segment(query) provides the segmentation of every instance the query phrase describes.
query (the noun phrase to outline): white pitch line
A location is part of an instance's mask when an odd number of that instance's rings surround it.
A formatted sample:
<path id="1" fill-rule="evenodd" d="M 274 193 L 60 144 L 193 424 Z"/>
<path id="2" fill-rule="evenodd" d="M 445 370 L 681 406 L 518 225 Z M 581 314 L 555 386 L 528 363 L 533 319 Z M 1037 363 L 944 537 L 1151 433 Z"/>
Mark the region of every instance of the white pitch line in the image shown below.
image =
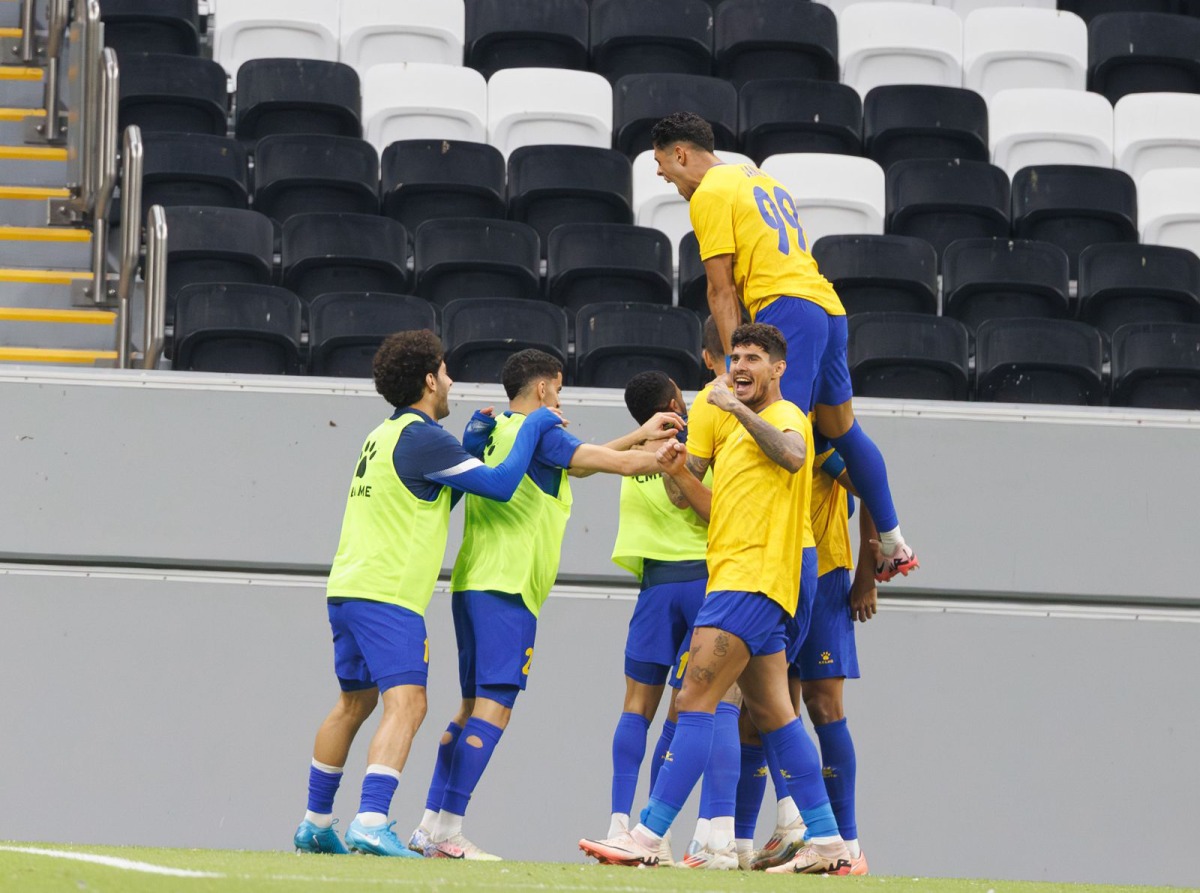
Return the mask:
<path id="1" fill-rule="evenodd" d="M 118 869 L 136 871 L 144 873 L 180 877 L 205 878 L 223 878 L 224 874 L 172 868 L 115 857 L 74 852 L 25 847 L 0 846 L 0 851 L 38 855 L 97 864 Z"/>

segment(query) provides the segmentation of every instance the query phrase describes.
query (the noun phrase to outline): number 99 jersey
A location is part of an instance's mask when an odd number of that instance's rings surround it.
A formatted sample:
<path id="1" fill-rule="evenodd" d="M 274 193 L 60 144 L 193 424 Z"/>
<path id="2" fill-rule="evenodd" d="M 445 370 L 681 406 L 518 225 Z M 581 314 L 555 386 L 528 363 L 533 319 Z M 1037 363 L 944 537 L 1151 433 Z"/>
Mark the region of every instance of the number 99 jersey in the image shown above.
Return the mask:
<path id="1" fill-rule="evenodd" d="M 808 249 L 807 240 L 792 197 L 780 183 L 750 164 L 732 165 L 724 164 L 709 168 L 690 200 L 690 219 L 698 240 L 702 260 L 725 254 L 734 255 L 734 280 L 740 296 L 752 319 L 778 296 L 787 295 L 803 298 L 819 305 L 830 315 L 844 315 L 845 311 L 832 285 L 820 273 Z"/>

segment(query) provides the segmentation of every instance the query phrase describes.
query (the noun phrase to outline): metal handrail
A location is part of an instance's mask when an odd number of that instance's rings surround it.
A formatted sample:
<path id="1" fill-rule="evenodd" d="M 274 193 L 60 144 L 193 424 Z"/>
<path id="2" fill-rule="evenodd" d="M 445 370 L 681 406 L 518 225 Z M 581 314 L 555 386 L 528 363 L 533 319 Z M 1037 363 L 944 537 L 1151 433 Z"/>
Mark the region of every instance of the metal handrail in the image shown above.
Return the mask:
<path id="1" fill-rule="evenodd" d="M 48 30 L 46 48 L 46 68 L 44 98 L 44 117 L 42 123 L 37 126 L 47 141 L 54 142 L 60 140 L 62 135 L 58 101 L 61 55 L 65 32 L 69 24 L 68 0 L 48 0 L 47 9 L 47 20 Z M 34 6 L 37 0 L 28 0 L 30 9 Z"/>
<path id="2" fill-rule="evenodd" d="M 83 74 L 84 80 L 83 107 L 80 119 L 81 138 L 80 143 L 82 170 L 80 184 L 80 198 L 85 214 L 94 208 L 94 202 L 100 183 L 100 173 L 98 165 L 100 158 L 99 133 L 101 129 L 103 77 L 102 71 L 103 33 L 98 0 L 86 0 L 83 13 Z"/>
<path id="3" fill-rule="evenodd" d="M 155 369 L 163 349 L 165 337 L 167 226 L 165 211 L 161 205 L 154 205 L 149 209 L 146 227 L 146 245 L 145 282 L 146 306 L 144 322 L 143 353 L 142 369 Z"/>
<path id="4" fill-rule="evenodd" d="M 22 0 L 21 15 L 20 19 L 22 34 L 18 52 L 19 60 L 27 64 L 33 61 L 35 57 L 35 41 L 34 37 L 35 17 L 35 9 L 37 0 Z"/>
<path id="5" fill-rule="evenodd" d="M 130 323 L 129 310 L 141 249 L 141 220 L 142 180 L 144 165 L 144 149 L 139 127 L 131 125 L 124 131 L 122 153 L 121 198 L 122 238 L 120 270 L 117 285 L 117 340 L 118 368 L 130 368 Z"/>

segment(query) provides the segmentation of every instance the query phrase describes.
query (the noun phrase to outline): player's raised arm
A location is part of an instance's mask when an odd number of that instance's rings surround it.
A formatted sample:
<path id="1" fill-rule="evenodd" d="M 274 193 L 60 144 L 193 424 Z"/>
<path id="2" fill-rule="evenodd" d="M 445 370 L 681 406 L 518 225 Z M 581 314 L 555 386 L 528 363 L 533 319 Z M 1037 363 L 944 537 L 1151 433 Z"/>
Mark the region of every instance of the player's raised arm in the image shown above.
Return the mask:
<path id="1" fill-rule="evenodd" d="M 488 467 L 479 459 L 471 455 L 450 436 L 446 439 L 455 446 L 446 445 L 447 463 L 437 470 L 426 472 L 424 476 L 427 480 L 469 493 L 504 502 L 512 498 L 533 456 L 539 440 L 544 433 L 560 424 L 560 418 L 549 409 L 543 407 L 529 414 L 523 422 L 508 456 L 495 467 Z"/>
<path id="2" fill-rule="evenodd" d="M 793 474 L 804 468 L 806 453 L 806 444 L 802 433 L 794 430 L 781 430 L 763 419 L 758 413 L 740 401 L 734 391 L 718 379 L 707 397 L 711 403 L 732 414 L 753 438 L 769 459 Z M 735 385 L 738 379 L 735 372 Z"/>
<path id="3" fill-rule="evenodd" d="M 711 490 L 701 482 L 709 461 L 688 454 L 685 445 L 671 439 L 656 452 L 656 459 L 662 473 L 668 494 L 675 505 L 681 508 L 690 508 L 705 521 L 709 521 L 711 509 Z"/>

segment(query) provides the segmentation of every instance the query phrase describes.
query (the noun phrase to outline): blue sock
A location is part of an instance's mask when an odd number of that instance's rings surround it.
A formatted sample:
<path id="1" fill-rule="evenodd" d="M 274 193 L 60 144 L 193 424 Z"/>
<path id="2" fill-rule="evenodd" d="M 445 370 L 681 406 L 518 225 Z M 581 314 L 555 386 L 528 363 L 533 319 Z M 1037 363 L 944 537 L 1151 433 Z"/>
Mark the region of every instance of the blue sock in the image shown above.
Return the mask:
<path id="1" fill-rule="evenodd" d="M 307 810 L 320 815 L 332 814 L 334 800 L 342 778 L 342 772 L 331 773 L 310 765 L 308 788 L 308 801 Z"/>
<path id="2" fill-rule="evenodd" d="M 504 730 L 475 717 L 471 717 L 465 725 L 455 748 L 450 771 L 441 805 L 441 809 L 456 815 L 464 815 L 470 799 Z M 473 746 L 468 739 L 473 736 L 481 740 L 481 746 Z"/>
<path id="3" fill-rule="evenodd" d="M 772 781 L 777 802 L 791 796 L 787 782 L 780 769 L 775 752 L 766 746 L 764 741 L 764 751 L 770 777 Z"/>
<path id="4" fill-rule="evenodd" d="M 389 812 L 392 798 L 397 788 L 399 779 L 391 775 L 372 772 L 367 772 L 364 777 L 359 809 L 359 813 L 379 813 L 386 816 Z"/>
<path id="5" fill-rule="evenodd" d="M 820 744 L 826 790 L 842 837 L 846 840 L 856 840 L 858 836 L 856 824 L 855 803 L 856 755 L 845 717 L 835 722 L 815 727 Z"/>
<path id="6" fill-rule="evenodd" d="M 862 429 L 857 420 L 844 435 L 829 440 L 844 459 L 854 485 L 870 512 L 880 533 L 891 530 L 899 525 L 889 486 L 885 462 L 879 449 Z"/>
<path id="7" fill-rule="evenodd" d="M 652 791 L 648 806 L 641 813 L 641 823 L 660 836 L 666 833 L 705 769 L 712 747 L 714 715 L 700 712 L 683 712 L 678 715 L 676 731 L 670 749 L 665 756 L 663 765 Z"/>
<path id="8" fill-rule="evenodd" d="M 734 815 L 740 762 L 740 747 L 738 727 L 739 707 L 723 702 L 718 705 L 714 716 L 713 743 L 703 777 L 698 817 L 706 819 Z"/>
<path id="9" fill-rule="evenodd" d="M 665 719 L 659 738 L 652 755 L 649 776 L 650 789 L 652 791 L 656 783 L 659 772 L 663 764 L 666 753 L 668 752 L 676 730 L 676 723 Z"/>
<path id="10" fill-rule="evenodd" d="M 773 750 L 781 772 L 785 775 L 788 789 L 807 827 L 809 837 L 838 837 L 838 829 L 823 782 L 819 754 L 798 719 L 781 728 L 761 736 L 768 753 Z"/>
<path id="11" fill-rule="evenodd" d="M 740 750 L 740 771 L 736 795 L 735 818 L 735 837 L 739 839 L 753 839 L 757 821 L 765 791 L 768 772 L 763 746 L 742 744 Z"/>
<path id="12" fill-rule="evenodd" d="M 427 796 L 426 809 L 436 812 L 440 810 L 446 785 L 448 781 L 455 747 L 463 728 L 456 723 L 451 722 L 446 729 L 450 741 L 444 743 L 439 743 L 433 775 Z"/>
<path id="13" fill-rule="evenodd" d="M 641 764 L 645 755 L 646 743 L 649 721 L 640 714 L 623 711 L 615 729 L 612 745 L 613 778 L 611 796 L 612 812 L 628 815 L 631 810 Z"/>

